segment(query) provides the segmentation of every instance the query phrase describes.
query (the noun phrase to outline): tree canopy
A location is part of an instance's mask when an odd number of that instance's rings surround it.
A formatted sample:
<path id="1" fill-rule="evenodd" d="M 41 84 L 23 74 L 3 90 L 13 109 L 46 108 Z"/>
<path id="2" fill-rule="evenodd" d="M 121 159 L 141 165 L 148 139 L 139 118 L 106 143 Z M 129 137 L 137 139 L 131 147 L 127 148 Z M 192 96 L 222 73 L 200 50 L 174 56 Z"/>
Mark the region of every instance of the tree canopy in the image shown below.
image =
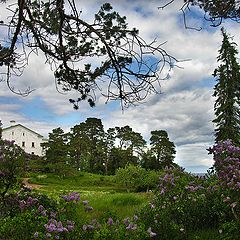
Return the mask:
<path id="1" fill-rule="evenodd" d="M 128 125 L 121 127 L 116 126 L 105 131 L 101 119 L 95 118 L 87 118 L 85 122 L 80 123 L 71 128 L 70 132 L 64 133 L 64 131 L 60 128 L 53 129 L 49 136 L 49 141 L 42 144 L 46 152 L 45 158 L 44 169 L 47 170 L 64 174 L 66 169 L 70 172 L 71 168 L 73 170 L 104 174 L 114 174 L 118 168 L 123 168 L 128 165 L 142 166 L 147 169 L 162 169 L 167 166 L 173 166 L 174 154 L 176 153 L 174 144 L 169 140 L 167 132 L 163 130 L 152 131 L 151 134 L 150 143 L 151 147 L 147 147 L 147 143 L 140 133 L 136 132 Z"/>
<path id="2" fill-rule="evenodd" d="M 192 26 L 188 26 L 186 16 L 189 10 L 190 12 L 192 7 L 196 7 L 202 9 L 204 14 L 203 13 L 203 18 L 207 21 L 209 21 L 211 26 L 214 27 L 221 25 L 224 19 L 229 19 L 236 22 L 240 22 L 240 1 L 238 0 L 229 0 L 225 1 L 219 0 L 184 0 L 184 2 L 181 8 L 181 10 L 183 14 L 185 27 L 190 28 L 201 30 Z M 162 9 L 165 8 L 177 0 L 167 0 L 163 5 L 158 8 Z"/>
<path id="3" fill-rule="evenodd" d="M 108 100 L 120 100 L 124 106 L 142 101 L 151 93 L 160 91 L 159 86 L 162 71 L 166 66 L 169 70 L 173 67 L 177 60 L 166 52 L 159 43 L 154 40 L 148 43 L 140 37 L 138 30 L 134 28 L 130 29 L 127 22 L 126 17 L 113 10 L 112 6 L 108 3 L 103 4 L 97 12 L 93 14 L 93 20 L 84 19 L 81 12 L 79 2 L 75 0 L 58 0 L 40 1 L 18 0 L 16 4 L 12 4 L 8 7 L 9 15 L 6 19 L 0 19 L 0 25 L 2 32 L 6 34 L 0 41 L 0 57 L 1 75 L 6 81 L 10 89 L 17 94 L 28 95 L 32 90 L 29 88 L 24 91 L 16 89 L 10 80 L 14 77 L 22 74 L 29 60 L 31 54 L 37 54 L 41 53 L 45 55 L 46 61 L 52 68 L 57 86 L 61 87 L 63 91 L 77 91 L 80 96 L 76 99 L 69 99 L 77 110 L 79 102 L 87 100 L 90 106 L 94 106 L 96 99 L 96 93 L 99 92 Z M 105 85 L 101 88 L 104 81 Z M 1 0 L 1 2 L 9 2 Z"/>

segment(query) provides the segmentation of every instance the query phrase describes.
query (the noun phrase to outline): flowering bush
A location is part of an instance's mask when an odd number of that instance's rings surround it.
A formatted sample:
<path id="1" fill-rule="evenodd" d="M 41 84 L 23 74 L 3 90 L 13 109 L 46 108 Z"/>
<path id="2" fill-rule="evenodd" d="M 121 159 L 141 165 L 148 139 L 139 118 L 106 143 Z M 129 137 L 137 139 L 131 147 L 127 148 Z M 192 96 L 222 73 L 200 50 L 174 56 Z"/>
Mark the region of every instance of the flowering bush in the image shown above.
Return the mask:
<path id="1" fill-rule="evenodd" d="M 223 201 L 229 205 L 234 216 L 236 220 L 240 217 L 240 159 L 240 147 L 234 146 L 230 140 L 219 142 L 219 143 L 208 149 L 209 153 L 212 154 L 215 162 L 214 165 L 218 179 L 218 184 L 222 191 L 222 197 Z"/>
<path id="2" fill-rule="evenodd" d="M 8 190 L 12 188 L 17 182 L 17 176 L 22 172 L 24 163 L 24 153 L 22 149 L 19 146 L 15 145 L 13 141 L 3 140 L 0 139 L 0 196 L 0 200 L 4 200 L 4 197 Z"/>
<path id="3" fill-rule="evenodd" d="M 146 226 L 152 227 L 150 229 L 163 239 L 188 239 L 189 235 L 196 230 L 210 228 L 215 229 L 219 227 L 221 223 L 228 219 L 230 219 L 229 208 L 222 200 L 221 195 L 222 193 L 220 188 L 215 185 L 216 181 L 214 176 L 207 178 L 200 178 L 187 173 L 180 168 L 176 168 L 172 169 L 166 169 L 162 176 L 160 176 L 159 183 L 159 187 L 155 194 L 155 197 L 149 205 L 142 210 L 140 217 Z"/>

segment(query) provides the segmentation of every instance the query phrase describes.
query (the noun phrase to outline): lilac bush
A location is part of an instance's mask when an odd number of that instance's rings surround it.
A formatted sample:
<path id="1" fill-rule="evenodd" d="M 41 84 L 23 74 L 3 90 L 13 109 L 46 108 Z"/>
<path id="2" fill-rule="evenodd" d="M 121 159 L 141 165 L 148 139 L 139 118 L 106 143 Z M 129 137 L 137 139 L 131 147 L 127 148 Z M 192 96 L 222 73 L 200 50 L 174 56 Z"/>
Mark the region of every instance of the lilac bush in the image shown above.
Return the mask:
<path id="1" fill-rule="evenodd" d="M 222 191 L 222 197 L 223 201 L 229 205 L 233 214 L 236 219 L 238 219 L 240 212 L 240 154 L 240 147 L 234 146 L 231 140 L 225 140 L 227 141 L 222 141 L 218 143 L 211 148 L 208 148 L 209 154 L 213 154 L 214 164 L 214 168 L 216 172 L 218 180 L 218 184 Z"/>
<path id="2" fill-rule="evenodd" d="M 0 198 L 3 200 L 6 193 L 13 187 L 14 187 L 17 182 L 17 178 L 23 170 L 25 156 L 23 150 L 12 141 L 4 140 L 0 139 Z"/>

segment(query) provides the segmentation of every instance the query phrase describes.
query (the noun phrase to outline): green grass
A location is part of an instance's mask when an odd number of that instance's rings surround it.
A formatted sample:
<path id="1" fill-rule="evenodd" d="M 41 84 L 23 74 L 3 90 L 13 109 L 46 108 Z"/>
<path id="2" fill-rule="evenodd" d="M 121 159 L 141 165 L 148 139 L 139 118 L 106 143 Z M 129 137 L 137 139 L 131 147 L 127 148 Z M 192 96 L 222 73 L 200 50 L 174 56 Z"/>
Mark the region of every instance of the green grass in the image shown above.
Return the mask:
<path id="1" fill-rule="evenodd" d="M 96 174 L 84 173 L 81 172 L 76 174 L 75 176 L 70 176 L 62 178 L 55 174 L 38 174 L 32 173 L 27 177 L 30 177 L 29 182 L 42 185 L 42 186 L 38 191 L 42 192 L 56 199 L 59 199 L 59 196 L 69 192 L 75 191 L 79 192 L 81 196 L 81 200 L 89 200 L 89 205 L 95 209 L 90 213 L 86 213 L 81 205 L 79 208 L 79 216 L 90 220 L 94 218 L 101 219 L 101 218 L 114 217 L 122 219 L 128 216 L 132 216 L 151 199 L 152 195 L 151 193 L 137 193 L 129 192 L 125 187 L 118 184 L 114 181 L 114 176 L 105 176 Z"/>
<path id="2" fill-rule="evenodd" d="M 39 184 L 43 186 L 41 189 L 42 191 L 51 192 L 58 192 L 60 193 L 64 191 L 80 191 L 78 192 L 92 191 L 123 192 L 127 190 L 124 187 L 114 182 L 114 176 L 105 176 L 97 174 L 85 173 L 80 172 L 75 175 L 66 177 L 63 178 L 55 174 L 30 174 L 29 176 L 30 178 L 29 183 Z"/>

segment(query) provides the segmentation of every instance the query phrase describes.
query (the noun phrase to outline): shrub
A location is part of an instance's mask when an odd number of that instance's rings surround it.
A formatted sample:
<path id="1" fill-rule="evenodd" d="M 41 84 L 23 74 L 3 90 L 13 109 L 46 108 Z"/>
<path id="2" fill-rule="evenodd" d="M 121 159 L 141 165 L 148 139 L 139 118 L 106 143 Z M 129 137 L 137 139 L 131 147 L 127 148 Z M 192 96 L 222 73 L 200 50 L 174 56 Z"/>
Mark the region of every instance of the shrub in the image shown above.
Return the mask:
<path id="1" fill-rule="evenodd" d="M 14 144 L 14 141 L 2 140 L 0 138 L 0 202 L 4 202 L 4 197 L 7 192 L 17 184 L 17 178 L 23 170 L 24 162 L 24 153 L 22 149 L 18 146 Z"/>
<path id="2" fill-rule="evenodd" d="M 141 211 L 141 218 L 145 225 L 151 227 L 157 235 L 161 235 L 161 239 L 186 239 L 191 232 L 201 229 L 212 228 L 216 228 L 227 219 L 231 219 L 230 214 L 230 208 L 223 201 L 221 197 L 222 193 L 220 188 L 216 186 L 212 186 L 212 182 L 215 183 L 215 177 L 210 177 L 209 179 L 199 178 L 184 172 L 182 169 L 177 168 L 173 169 L 167 169 L 160 178 L 159 187 L 155 194 L 154 200 Z"/>
<path id="3" fill-rule="evenodd" d="M 231 209 L 231 211 L 236 220 L 239 218 L 240 214 L 240 147 L 234 146 L 231 140 L 227 140 L 218 143 L 211 148 L 208 149 L 210 154 L 213 154 L 214 162 L 215 160 L 214 166 L 218 179 L 219 183 L 218 184 L 221 189 L 223 193 L 222 196 L 224 202 L 228 204 Z"/>
<path id="4" fill-rule="evenodd" d="M 139 191 L 143 191 L 148 190 L 151 188 L 155 188 L 157 185 L 159 176 L 159 172 L 154 171 L 150 170 L 147 170 L 139 166 L 131 165 L 131 164 L 124 167 L 126 168 L 119 168 L 116 173 L 116 181 L 121 184 L 124 184 L 128 189 L 129 190 L 131 189 Z"/>

